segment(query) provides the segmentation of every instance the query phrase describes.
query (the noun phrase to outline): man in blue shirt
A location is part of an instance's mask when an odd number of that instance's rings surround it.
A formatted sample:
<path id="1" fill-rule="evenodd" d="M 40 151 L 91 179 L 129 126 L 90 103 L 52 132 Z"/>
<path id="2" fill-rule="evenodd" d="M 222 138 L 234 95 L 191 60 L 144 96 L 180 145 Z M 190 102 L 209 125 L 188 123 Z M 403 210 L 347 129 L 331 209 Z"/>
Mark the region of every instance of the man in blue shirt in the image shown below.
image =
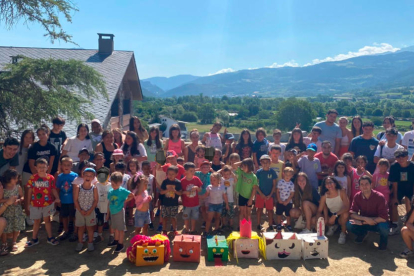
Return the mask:
<path id="1" fill-rule="evenodd" d="M 319 138 L 322 142 L 323 141 L 327 140 L 331 142 L 332 148 L 333 153 L 338 156 L 339 154 L 340 144 L 342 137 L 342 132 L 339 126 L 335 122 L 338 115 L 338 112 L 334 109 L 330 109 L 327 114 L 326 121 L 319 122 L 314 125 L 320 128 L 321 128 L 322 132 Z"/>

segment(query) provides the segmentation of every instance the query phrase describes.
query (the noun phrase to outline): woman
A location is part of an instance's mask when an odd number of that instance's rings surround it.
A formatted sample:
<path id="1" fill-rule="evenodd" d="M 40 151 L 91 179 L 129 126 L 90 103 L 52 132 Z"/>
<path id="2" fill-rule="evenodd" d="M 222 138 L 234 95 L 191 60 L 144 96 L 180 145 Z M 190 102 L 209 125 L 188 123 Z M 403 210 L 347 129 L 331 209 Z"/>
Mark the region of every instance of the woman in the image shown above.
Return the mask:
<path id="1" fill-rule="evenodd" d="M 154 126 L 151 126 L 149 134 L 149 138 L 144 142 L 144 146 L 147 154 L 147 160 L 152 163 L 151 164 L 151 169 L 155 170 L 156 164 L 156 155 L 158 151 L 163 149 L 163 144 L 161 140 L 160 139 L 160 132 L 158 128 Z"/>
<path id="2" fill-rule="evenodd" d="M 251 135 L 248 129 L 243 129 L 240 135 L 239 140 L 235 148 L 235 152 L 239 154 L 240 158 L 240 160 L 243 160 L 247 158 L 252 158 L 252 153 L 253 143 L 251 139 Z"/>
<path id="3" fill-rule="evenodd" d="M 407 218 L 405 225 L 401 230 L 401 233 L 403 240 L 407 247 L 404 251 L 400 253 L 400 257 L 407 258 L 414 255 L 413 247 L 414 237 L 414 199 L 413 197 L 411 204 L 411 209 L 407 214 L 406 218 Z"/>
<path id="4" fill-rule="evenodd" d="M 346 224 L 349 218 L 349 200 L 345 190 L 342 187 L 338 181 L 332 176 L 328 176 L 324 178 L 321 187 L 321 197 L 320 204 L 318 210 L 317 217 L 322 217 L 322 213 L 324 213 L 324 217 L 326 222 L 329 227 L 326 236 L 332 236 L 336 230 L 339 224 L 341 227 L 341 232 L 338 241 L 339 244 L 345 244 L 346 240 Z"/>
<path id="5" fill-rule="evenodd" d="M 17 199 L 17 196 L 13 196 L 9 198 L 8 199 L 4 204 L 0 205 L 0 236 L 4 235 L 3 234 L 4 229 L 6 228 L 7 222 L 5 218 L 1 216 L 6 210 L 8 206 L 13 205 Z M 0 256 L 3 256 L 8 254 L 9 253 L 7 248 L 3 247 L 0 247 Z M 3 193 L 3 188 L 1 184 L 0 186 L 0 194 L 2 197 Z"/>
<path id="6" fill-rule="evenodd" d="M 135 116 L 132 116 L 130 119 L 129 126 L 129 130 L 135 132 L 137 135 L 140 141 L 144 141 L 148 139 L 149 137 L 148 133 L 143 127 L 139 118 Z"/>
<path id="7" fill-rule="evenodd" d="M 104 130 L 102 134 L 102 142 L 98 143 L 95 149 L 95 153 L 98 152 L 102 152 L 104 155 L 105 160 L 104 165 L 104 166 L 108 168 L 110 167 L 112 154 L 114 150 L 118 148 L 118 146 L 114 141 L 114 137 L 111 131 L 107 130 Z"/>
<path id="8" fill-rule="evenodd" d="M 394 127 L 395 129 L 395 120 L 392 116 L 388 116 L 383 119 L 383 125 L 384 131 L 378 133 L 376 138 L 380 141 L 380 145 L 385 145 L 385 142 L 387 142 L 387 137 L 386 139 L 385 131 L 389 128 Z M 401 144 L 403 137 L 400 131 L 398 134 L 396 142 L 397 144 Z"/>
<path id="9" fill-rule="evenodd" d="M 67 155 L 75 162 L 79 161 L 79 156 L 78 158 L 79 153 L 83 148 L 87 149 L 89 153 L 93 152 L 92 143 L 89 136 L 89 128 L 87 124 L 82 123 L 80 124 L 79 124 L 77 128 L 77 132 L 76 136 L 67 139 L 63 146 L 62 152 L 62 156 Z"/>
<path id="10" fill-rule="evenodd" d="M 25 130 L 22 134 L 21 136 L 19 150 L 19 164 L 16 168 L 17 172 L 21 175 L 22 175 L 24 166 L 27 161 L 28 157 L 28 153 L 29 147 L 33 144 L 35 139 L 33 130 Z M 22 182 L 23 186 L 28 182 Z"/>
<path id="11" fill-rule="evenodd" d="M 297 176 L 295 182 L 294 204 L 295 208 L 291 209 L 290 215 L 292 219 L 298 219 L 298 223 L 300 217 L 305 217 L 306 221 L 306 225 L 304 230 L 300 233 L 303 234 L 311 233 L 312 226 L 316 225 L 316 217 L 319 205 L 320 197 L 316 189 L 314 189 L 311 185 L 307 175 L 301 171 Z"/>
<path id="12" fill-rule="evenodd" d="M 290 136 L 287 144 L 286 145 L 285 154 L 286 154 L 286 152 L 292 149 L 296 149 L 297 153 L 305 152 L 306 150 L 306 145 L 303 141 L 303 137 L 302 130 L 299 128 L 294 128 L 292 131 L 291 136 Z M 286 155 L 285 156 L 284 155 L 286 161 L 287 159 Z"/>
<path id="13" fill-rule="evenodd" d="M 348 152 L 349 145 L 353 137 L 352 131 L 347 128 L 348 123 L 348 119 L 345 117 L 341 117 L 339 120 L 339 126 L 342 132 L 342 136 L 341 141 L 339 154 L 338 158 L 340 158 L 344 153 Z"/>
<path id="14" fill-rule="evenodd" d="M 363 124 L 362 120 L 360 116 L 355 116 L 352 120 L 351 128 L 352 132 L 352 134 L 353 138 L 354 138 L 363 134 L 362 125 Z"/>
<path id="15" fill-rule="evenodd" d="M 143 161 L 147 160 L 147 153 L 144 146 L 143 145 L 140 141 L 136 133 L 132 131 L 128 131 L 125 138 L 125 142 L 121 148 L 124 154 L 124 159 L 123 161 L 127 164 L 130 160 L 134 158 L 138 160 L 139 162 L 140 170 Z"/>
<path id="16" fill-rule="evenodd" d="M 123 144 L 124 142 L 124 135 L 120 129 L 118 128 L 116 128 L 112 130 L 113 138 L 114 136 L 114 141 L 118 146 L 119 149 Z"/>
<path id="17" fill-rule="evenodd" d="M 196 149 L 199 144 L 199 139 L 200 135 L 197 129 L 193 129 L 190 133 L 190 138 L 191 142 L 192 143 L 187 146 L 186 147 L 184 153 L 185 162 L 190 162 L 194 163 L 194 161 L 196 154 Z"/>

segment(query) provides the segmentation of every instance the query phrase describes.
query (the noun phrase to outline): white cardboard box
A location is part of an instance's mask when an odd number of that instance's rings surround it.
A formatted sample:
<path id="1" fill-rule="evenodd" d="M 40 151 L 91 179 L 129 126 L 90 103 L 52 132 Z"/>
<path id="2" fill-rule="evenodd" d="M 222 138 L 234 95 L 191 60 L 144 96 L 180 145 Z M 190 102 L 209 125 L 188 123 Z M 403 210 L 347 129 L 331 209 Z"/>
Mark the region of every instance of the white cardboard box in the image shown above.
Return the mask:
<path id="1" fill-rule="evenodd" d="M 298 235 L 291 232 L 284 233 L 286 232 L 281 233 L 283 238 L 284 239 L 275 239 L 277 232 L 264 232 L 263 237 L 265 246 L 265 250 L 266 260 L 300 260 L 302 253 L 302 241 L 297 237 Z M 292 239 L 291 239 L 294 234 L 296 236 Z"/>

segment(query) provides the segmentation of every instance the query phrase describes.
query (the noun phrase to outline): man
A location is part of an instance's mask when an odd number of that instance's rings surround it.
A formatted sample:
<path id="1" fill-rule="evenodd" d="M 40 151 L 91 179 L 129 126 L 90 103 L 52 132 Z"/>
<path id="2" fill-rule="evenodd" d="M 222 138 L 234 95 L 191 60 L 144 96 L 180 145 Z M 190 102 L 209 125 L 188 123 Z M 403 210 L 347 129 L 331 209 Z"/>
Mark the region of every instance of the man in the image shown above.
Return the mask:
<path id="1" fill-rule="evenodd" d="M 331 175 L 332 175 L 334 168 L 335 164 L 338 160 L 338 158 L 335 154 L 331 152 L 332 150 L 331 142 L 327 141 L 323 141 L 321 146 L 323 151 L 316 153 L 315 158 L 319 159 L 321 166 L 322 173 L 318 174 L 319 186 L 320 186 L 322 181 L 326 176 Z"/>
<path id="2" fill-rule="evenodd" d="M 360 191 L 354 197 L 350 211 L 350 219 L 347 224 L 347 228 L 348 232 L 353 232 L 356 236 L 355 243 L 362 243 L 365 239 L 369 231 L 379 233 L 380 237 L 379 250 L 386 250 L 388 239 L 389 230 L 388 217 L 388 207 L 384 196 L 380 193 L 372 189 L 371 182 L 371 177 L 364 175 L 359 179 Z"/>
<path id="3" fill-rule="evenodd" d="M 91 122 L 91 130 L 92 130 L 89 134 L 92 143 L 92 147 L 94 151 L 95 149 L 97 144 L 101 142 L 102 140 L 102 127 L 100 121 L 97 119 L 93 119 Z"/>
<path id="4" fill-rule="evenodd" d="M 339 126 L 335 122 L 338 115 L 338 112 L 334 109 L 330 109 L 327 114 L 326 121 L 319 122 L 315 124 L 315 127 L 319 127 L 320 128 L 322 132 L 320 136 L 319 135 L 319 139 L 323 141 L 327 140 L 331 142 L 332 148 L 333 153 L 338 156 L 340 147 L 340 143 L 342 138 L 342 132 Z"/>
<path id="5" fill-rule="evenodd" d="M 395 159 L 394 155 L 395 151 L 399 149 L 403 149 L 403 146 L 400 145 L 396 143 L 398 136 L 398 131 L 394 128 L 388 128 L 385 133 L 385 136 L 387 140 L 382 146 L 380 142 L 379 144 L 374 155 L 374 163 L 378 163 L 378 161 L 382 158 L 384 158 L 388 160 L 390 164 L 394 163 Z"/>
<path id="6" fill-rule="evenodd" d="M 409 160 L 413 161 L 414 151 L 414 130 L 412 130 L 410 131 L 408 131 L 405 133 L 401 143 L 404 148 L 408 150 L 409 158 Z M 412 125 L 413 129 L 414 129 L 414 120 L 413 118 Z"/>
<path id="7" fill-rule="evenodd" d="M 351 143 L 349 147 L 349 151 L 353 156 L 355 158 L 362 155 L 367 157 L 368 163 L 366 169 L 372 174 L 374 173 L 376 166 L 374 162 L 374 158 L 375 152 L 379 143 L 379 141 L 373 137 L 374 124 L 369 121 L 363 123 L 362 127 L 363 131 L 363 134 L 352 139 Z"/>
<path id="8" fill-rule="evenodd" d="M 19 164 L 19 158 L 17 154 L 18 149 L 20 144 L 16 138 L 9 137 L 5 139 L 5 141 L 3 147 L 4 148 L 0 150 L 0 176 L 8 169 L 15 169 Z"/>
<path id="9" fill-rule="evenodd" d="M 399 149 L 394 152 L 394 154 L 396 161 L 395 163 L 391 165 L 390 170 L 389 178 L 388 179 L 392 186 L 392 197 L 390 200 L 390 206 L 392 210 L 392 218 L 398 218 L 398 204 L 402 202 L 403 198 L 405 198 L 406 212 L 408 213 L 411 209 L 410 205 L 410 201 L 413 195 L 414 183 L 414 163 L 410 162 L 408 158 L 408 151 L 405 149 Z M 398 230 L 398 226 L 395 221 L 394 221 L 390 230 L 390 235 L 393 235 L 399 232 Z"/>

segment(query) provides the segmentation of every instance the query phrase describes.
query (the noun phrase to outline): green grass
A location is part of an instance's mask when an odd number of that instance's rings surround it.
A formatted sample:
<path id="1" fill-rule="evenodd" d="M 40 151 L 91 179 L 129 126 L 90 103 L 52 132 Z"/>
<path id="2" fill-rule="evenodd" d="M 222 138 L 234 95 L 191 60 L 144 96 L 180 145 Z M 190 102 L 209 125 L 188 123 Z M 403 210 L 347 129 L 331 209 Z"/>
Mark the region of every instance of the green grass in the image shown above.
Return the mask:
<path id="1" fill-rule="evenodd" d="M 190 131 L 195 128 L 200 132 L 209 132 L 213 124 L 206 124 L 190 123 L 186 123 L 187 131 Z M 237 133 L 239 134 L 244 129 L 242 128 L 234 127 L 231 127 L 227 128 L 228 132 L 233 133 L 233 134 Z M 223 132 L 225 128 L 221 128 L 223 129 L 219 132 Z"/>

